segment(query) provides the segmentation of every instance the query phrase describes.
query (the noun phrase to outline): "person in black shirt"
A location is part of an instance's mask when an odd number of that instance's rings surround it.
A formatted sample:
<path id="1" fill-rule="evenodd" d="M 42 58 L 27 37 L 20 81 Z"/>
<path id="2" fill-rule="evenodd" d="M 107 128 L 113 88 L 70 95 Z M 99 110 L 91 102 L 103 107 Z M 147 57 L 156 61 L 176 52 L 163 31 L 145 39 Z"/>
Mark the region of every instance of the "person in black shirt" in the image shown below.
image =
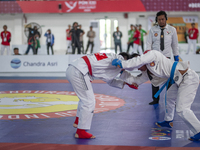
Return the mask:
<path id="1" fill-rule="evenodd" d="M 81 49 L 80 40 L 80 36 L 83 36 L 84 32 L 83 30 L 79 29 L 78 28 L 78 24 L 79 23 L 75 22 L 73 24 L 73 29 L 70 30 L 70 32 L 72 39 L 72 54 L 75 54 L 75 50 L 77 47 L 78 51 L 78 54 L 81 54 Z"/>

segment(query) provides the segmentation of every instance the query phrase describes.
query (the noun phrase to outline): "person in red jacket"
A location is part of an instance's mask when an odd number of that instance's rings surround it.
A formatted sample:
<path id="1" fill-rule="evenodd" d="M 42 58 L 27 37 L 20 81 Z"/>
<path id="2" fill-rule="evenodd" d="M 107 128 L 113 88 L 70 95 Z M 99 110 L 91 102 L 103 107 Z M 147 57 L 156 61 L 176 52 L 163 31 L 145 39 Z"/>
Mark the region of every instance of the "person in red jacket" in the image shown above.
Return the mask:
<path id="1" fill-rule="evenodd" d="M 4 31 L 1 32 L 1 37 L 2 41 L 1 46 L 1 55 L 3 55 L 6 48 L 7 52 L 7 55 L 11 54 L 10 53 L 10 48 L 11 34 L 8 30 L 7 32 L 7 25 L 4 25 L 3 27 Z"/>
<path id="2" fill-rule="evenodd" d="M 195 28 L 195 23 L 193 23 L 191 24 L 192 28 L 189 29 L 188 32 L 189 37 L 188 42 L 188 47 L 186 55 L 187 54 L 188 54 L 190 50 L 191 45 L 193 45 L 193 54 L 196 54 L 196 47 L 197 39 L 199 35 L 199 32 L 197 28 Z"/>
<path id="3" fill-rule="evenodd" d="M 133 44 L 134 44 L 133 48 L 133 52 L 131 53 L 137 53 L 137 50 L 141 56 L 143 54 L 141 44 L 141 36 L 140 32 L 137 27 L 137 25 L 135 25 L 134 28 L 135 28 L 135 32 L 134 32 L 132 40 L 133 39 L 134 39 Z M 131 40 L 130 38 L 129 42 Z"/>

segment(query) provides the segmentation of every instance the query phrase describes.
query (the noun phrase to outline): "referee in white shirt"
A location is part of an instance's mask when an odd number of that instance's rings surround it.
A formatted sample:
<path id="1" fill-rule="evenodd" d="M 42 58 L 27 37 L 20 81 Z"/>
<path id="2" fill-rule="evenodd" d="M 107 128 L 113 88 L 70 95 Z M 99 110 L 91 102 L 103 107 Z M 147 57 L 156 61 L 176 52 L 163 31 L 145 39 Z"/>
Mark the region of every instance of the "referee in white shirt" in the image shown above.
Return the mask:
<path id="1" fill-rule="evenodd" d="M 179 61 L 179 56 L 178 41 L 176 29 L 174 27 L 167 24 L 167 15 L 165 11 L 159 11 L 156 15 L 155 22 L 157 22 L 159 24 L 154 26 L 150 29 L 147 39 L 147 45 L 146 50 L 155 50 L 159 51 L 164 55 L 170 59 L 171 55 L 171 50 L 173 53 L 175 61 Z M 154 96 L 157 92 L 159 89 L 159 87 L 154 87 L 152 84 L 152 95 L 153 101 L 148 104 L 152 105 L 160 103 L 159 102 L 159 98 L 160 97 L 156 98 Z"/>

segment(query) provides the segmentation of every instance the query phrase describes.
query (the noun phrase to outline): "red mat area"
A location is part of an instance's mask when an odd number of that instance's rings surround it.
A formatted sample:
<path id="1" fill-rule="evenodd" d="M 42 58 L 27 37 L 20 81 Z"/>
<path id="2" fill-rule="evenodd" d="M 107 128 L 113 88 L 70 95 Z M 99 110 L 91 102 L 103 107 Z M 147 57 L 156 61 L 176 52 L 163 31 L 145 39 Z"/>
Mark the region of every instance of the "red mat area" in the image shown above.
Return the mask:
<path id="1" fill-rule="evenodd" d="M 34 150 L 38 149 L 39 150 L 199 150 L 199 147 L 194 148 L 184 147 L 152 147 L 134 146 L 119 146 L 101 145 L 74 145 L 56 144 L 46 144 L 28 143 L 0 143 L 0 149 L 3 150 Z"/>

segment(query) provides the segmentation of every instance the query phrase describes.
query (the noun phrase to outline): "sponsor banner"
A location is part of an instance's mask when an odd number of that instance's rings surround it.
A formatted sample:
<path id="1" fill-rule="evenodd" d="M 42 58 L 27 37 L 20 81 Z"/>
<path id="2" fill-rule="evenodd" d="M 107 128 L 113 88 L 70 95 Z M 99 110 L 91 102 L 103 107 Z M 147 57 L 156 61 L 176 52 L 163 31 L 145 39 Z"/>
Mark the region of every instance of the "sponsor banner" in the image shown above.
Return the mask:
<path id="1" fill-rule="evenodd" d="M 29 119 L 41 119 L 54 118 L 67 117 L 76 116 L 77 108 L 78 103 L 79 99 L 76 95 L 75 92 L 65 91 L 30 91 L 25 90 L 23 91 L 0 91 L 0 120 L 6 120 Z M 95 94 L 95 99 L 96 101 L 94 113 L 98 113 L 116 109 L 123 106 L 126 102 L 122 99 L 112 96 L 100 94 Z"/>
<path id="2" fill-rule="evenodd" d="M 0 72 L 65 72 L 68 66 L 68 63 L 77 58 L 81 57 L 83 55 L 42 55 L 44 56 L 38 55 L 40 56 L 35 55 L 31 56 L 26 56 L 15 55 L 11 56 L 0 56 Z"/>
<path id="3" fill-rule="evenodd" d="M 17 1 L 23 12 L 24 13 L 72 13 L 91 12 L 124 12 L 145 11 L 145 10 L 144 6 L 140 0 L 134 0 L 134 3 L 134 8 L 133 5 L 129 5 L 133 2 L 132 0 L 119 0 L 115 1 L 111 0 L 105 1 L 95 1 L 90 0 L 92 1 Z"/>

